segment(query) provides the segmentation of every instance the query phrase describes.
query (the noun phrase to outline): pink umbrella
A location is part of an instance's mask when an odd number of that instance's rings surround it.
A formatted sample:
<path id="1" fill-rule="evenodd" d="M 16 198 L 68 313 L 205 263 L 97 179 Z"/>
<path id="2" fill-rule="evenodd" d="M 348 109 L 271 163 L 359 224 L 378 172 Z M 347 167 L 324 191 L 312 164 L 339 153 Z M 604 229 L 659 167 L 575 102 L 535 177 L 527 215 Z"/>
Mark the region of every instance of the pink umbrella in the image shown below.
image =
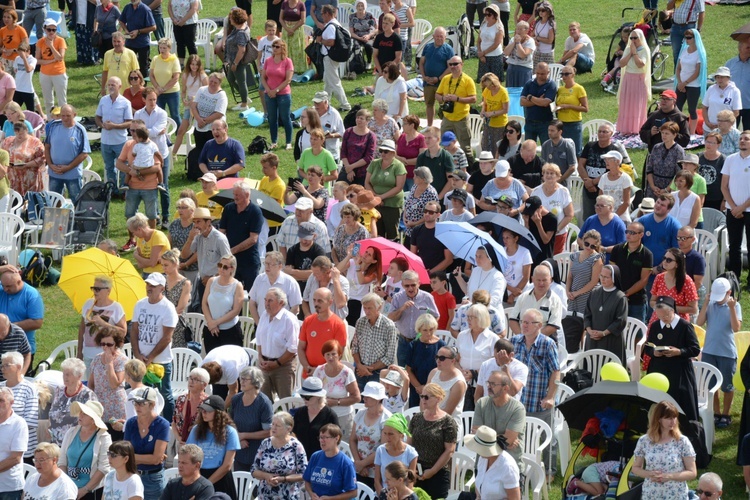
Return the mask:
<path id="1" fill-rule="evenodd" d="M 413 253 L 401 244 L 381 237 L 366 239 L 360 241 L 360 252 L 364 252 L 367 248 L 371 247 L 378 248 L 381 252 L 382 257 L 383 273 L 387 272 L 389 266 L 392 260 L 397 257 L 403 257 L 409 262 L 409 269 L 418 273 L 420 282 L 424 284 L 429 283 L 430 278 L 421 258 Z"/>

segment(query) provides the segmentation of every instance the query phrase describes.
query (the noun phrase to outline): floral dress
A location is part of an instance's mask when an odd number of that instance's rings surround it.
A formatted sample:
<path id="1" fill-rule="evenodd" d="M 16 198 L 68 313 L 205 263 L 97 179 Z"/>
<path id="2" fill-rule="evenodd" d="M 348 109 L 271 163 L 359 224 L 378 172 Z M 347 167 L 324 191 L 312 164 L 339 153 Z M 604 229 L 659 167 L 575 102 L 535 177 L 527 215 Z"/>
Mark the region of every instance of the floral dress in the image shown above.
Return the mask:
<path id="1" fill-rule="evenodd" d="M 60 386 L 55 388 L 49 413 L 50 427 L 49 431 L 54 444 L 61 445 L 67 431 L 72 427 L 78 425 L 78 418 L 70 415 L 70 407 L 73 402 L 77 402 L 83 404 L 91 400 L 98 401 L 98 397 L 92 390 L 85 386 L 81 386 L 81 388 L 74 396 L 68 396 L 65 391 L 65 386 Z"/>
<path id="2" fill-rule="evenodd" d="M 687 306 L 690 302 L 698 300 L 698 295 L 694 282 L 690 276 L 686 276 L 682 290 L 678 293 L 676 287 L 668 288 L 665 279 L 665 273 L 660 273 L 655 277 L 651 291 L 651 295 L 656 297 L 663 296 L 667 296 L 672 297 L 675 301 L 676 306 Z M 690 323 L 690 314 L 681 313 L 678 315 Z M 654 311 L 649 322 L 649 326 L 658 319 Z"/>
<path id="3" fill-rule="evenodd" d="M 300 441 L 291 436 L 288 443 L 279 448 L 275 448 L 271 442 L 271 438 L 264 439 L 260 446 L 253 465 L 253 471 L 257 470 L 283 476 L 304 473 L 307 466 L 307 459 L 304 448 Z M 267 481 L 263 480 L 260 484 L 259 498 L 266 500 L 287 500 L 302 498 L 303 482 L 281 483 L 274 487 L 270 485 Z"/>
<path id="4" fill-rule="evenodd" d="M 303 26 L 301 26 L 291 35 L 284 29 L 281 34 L 288 47 L 288 55 L 292 60 L 295 72 L 299 73 L 303 73 L 308 69 L 306 49 L 307 43 L 307 38 L 304 32 Z M 298 0 L 294 7 L 290 7 L 288 1 L 284 0 L 281 9 L 284 13 L 284 17 L 283 28 L 292 27 L 301 18 L 306 18 L 305 4 L 302 0 Z"/>
<path id="5" fill-rule="evenodd" d="M 395 144 L 395 135 L 398 130 L 398 125 L 392 117 L 388 116 L 384 124 L 382 125 L 378 125 L 373 117 L 368 124 L 368 128 L 374 133 L 377 139 L 377 147 L 375 153 L 374 159 L 380 158 L 380 153 L 379 148 L 384 140 L 393 140 Z"/>
<path id="6" fill-rule="evenodd" d="M 326 223 L 326 218 L 328 202 L 328 190 L 324 187 L 322 187 L 314 192 L 310 193 L 313 198 L 322 198 L 324 201 L 324 205 L 319 209 L 313 209 L 313 215 L 323 222 Z"/>
<path id="7" fill-rule="evenodd" d="M 667 443 L 653 443 L 647 435 L 643 435 L 638 440 L 634 454 L 645 459 L 645 469 L 651 471 L 659 470 L 665 473 L 675 473 L 685 470 L 683 457 L 695 457 L 696 454 L 688 438 L 684 435 L 678 440 L 672 440 Z M 642 499 L 676 499 L 688 498 L 688 487 L 685 481 L 669 481 L 662 483 L 656 483 L 648 477 L 644 482 L 642 493 Z"/>
<path id="8" fill-rule="evenodd" d="M 579 263 L 580 252 L 576 252 L 571 255 L 570 274 L 573 280 L 571 284 L 571 291 L 574 292 L 586 286 L 592 280 L 592 270 L 596 261 L 602 259 L 602 254 L 595 253 Z M 588 292 L 568 301 L 568 310 L 583 314 L 585 313 L 586 306 L 590 292 Z"/>
<path id="9" fill-rule="evenodd" d="M 126 395 L 124 381 L 114 390 L 110 386 L 108 376 L 108 369 L 102 360 L 103 354 L 101 353 L 94 357 L 90 367 L 91 375 L 95 382 L 94 386 L 96 395 L 103 408 L 103 414 L 102 419 L 106 422 L 113 418 L 118 420 L 122 420 L 126 419 Z M 125 372 L 125 363 L 129 360 L 122 351 L 117 350 L 115 359 L 113 361 L 115 373 Z"/>
<path id="10" fill-rule="evenodd" d="M 169 226 L 169 232 L 172 242 L 172 248 L 181 250 L 187 241 L 190 232 L 193 228 L 193 223 L 186 227 L 183 227 L 181 221 L 178 219 L 171 222 Z M 194 272 L 198 271 L 197 261 L 184 270 L 190 272 Z M 188 259 L 182 259 L 179 261 L 184 262 Z"/>
<path id="11" fill-rule="evenodd" d="M 189 394 L 183 394 L 175 399 L 175 406 L 172 423 L 174 424 L 177 432 L 177 439 L 184 441 L 186 441 L 190 430 L 194 424 L 198 414 L 197 408 L 191 408 L 192 417 L 188 423 L 185 419 L 185 407 L 188 401 Z M 201 401 L 205 400 L 209 396 L 203 391 L 200 396 Z M 184 428 L 186 424 L 188 428 L 186 432 Z"/>
<path id="12" fill-rule="evenodd" d="M 415 196 L 417 186 L 415 184 L 406 196 L 404 204 L 403 218 L 405 222 L 412 222 L 417 221 L 423 218 L 425 205 L 430 201 L 439 201 L 438 194 L 434 187 L 428 186 L 419 197 Z M 407 226 L 405 228 L 405 234 L 410 237 L 414 228 Z"/>
<path id="13" fill-rule="evenodd" d="M 188 282 L 187 278 L 183 278 L 170 289 L 165 286 L 164 293 L 165 297 L 176 307 L 177 307 L 184 285 Z M 185 336 L 185 330 L 183 321 L 178 321 L 173 333 L 172 346 L 173 348 L 180 347 L 182 348 L 187 347 L 187 342 Z"/>
<path id="14" fill-rule="evenodd" d="M 40 140 L 33 136 L 28 136 L 27 140 L 17 146 L 15 137 L 6 137 L 2 144 L 1 149 L 8 151 L 11 164 L 22 165 L 41 158 L 42 164 L 40 167 L 21 166 L 12 166 L 8 168 L 8 176 L 11 188 L 22 196 L 25 196 L 26 192 L 31 191 L 37 192 L 44 191 L 44 174 L 46 170 L 44 163 L 44 147 Z"/>
<path id="15" fill-rule="evenodd" d="M 360 411 L 355 415 L 354 422 L 354 432 L 357 439 L 357 449 L 361 458 L 374 455 L 378 447 L 381 443 L 381 435 L 384 423 L 392 414 L 387 410 L 383 409 L 380 416 L 373 425 L 367 425 L 366 420 L 367 410 Z M 362 470 L 358 475 L 365 477 L 374 478 L 374 464 Z"/>
<path id="16" fill-rule="evenodd" d="M 359 224 L 356 232 L 350 235 L 346 232 L 345 225 L 343 224 L 336 229 L 333 240 L 333 249 L 341 261 L 346 257 L 348 247 L 352 244 L 364 239 L 369 238 L 369 232 L 363 225 Z"/>

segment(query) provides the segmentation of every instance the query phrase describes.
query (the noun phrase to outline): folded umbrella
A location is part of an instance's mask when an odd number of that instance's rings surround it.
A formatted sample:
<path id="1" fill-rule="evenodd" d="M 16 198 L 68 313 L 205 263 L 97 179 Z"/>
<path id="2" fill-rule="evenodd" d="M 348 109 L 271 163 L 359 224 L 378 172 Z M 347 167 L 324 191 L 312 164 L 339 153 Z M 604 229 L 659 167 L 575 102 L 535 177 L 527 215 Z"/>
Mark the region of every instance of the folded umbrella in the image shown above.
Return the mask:
<path id="1" fill-rule="evenodd" d="M 496 241 L 486 232 L 481 230 L 466 222 L 437 222 L 434 236 L 445 245 L 455 258 L 462 259 L 476 265 L 475 255 L 478 248 L 488 244 L 494 249 L 500 264 L 501 270 L 507 268 L 508 264 L 508 258 L 503 246 Z"/>
<path id="2" fill-rule="evenodd" d="M 391 241 L 381 237 L 359 240 L 360 246 L 360 253 L 362 253 L 368 248 L 373 247 L 381 250 L 383 273 L 387 272 L 392 260 L 397 257 L 404 257 L 409 264 L 409 269 L 418 273 L 420 282 L 424 284 L 429 283 L 430 279 L 426 269 L 421 258 L 399 243 Z"/>

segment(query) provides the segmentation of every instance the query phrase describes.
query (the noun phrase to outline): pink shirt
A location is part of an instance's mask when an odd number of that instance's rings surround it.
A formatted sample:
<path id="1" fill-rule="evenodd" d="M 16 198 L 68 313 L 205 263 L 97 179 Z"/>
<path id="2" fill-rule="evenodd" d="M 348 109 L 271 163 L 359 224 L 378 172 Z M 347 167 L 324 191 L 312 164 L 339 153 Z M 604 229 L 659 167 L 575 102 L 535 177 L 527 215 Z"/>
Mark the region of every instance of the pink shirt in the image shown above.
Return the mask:
<path id="1" fill-rule="evenodd" d="M 279 63 L 276 63 L 273 57 L 268 57 L 265 62 L 264 67 L 268 88 L 272 89 L 278 87 L 286 78 L 287 71 L 294 71 L 294 67 L 291 58 L 288 57 L 284 59 Z M 288 84 L 276 94 L 281 95 L 291 94 L 291 86 Z"/>
<path id="2" fill-rule="evenodd" d="M 0 79 L 0 101 L 5 100 L 6 96 L 8 90 L 16 90 L 16 84 L 14 78 L 10 74 L 6 73 Z"/>

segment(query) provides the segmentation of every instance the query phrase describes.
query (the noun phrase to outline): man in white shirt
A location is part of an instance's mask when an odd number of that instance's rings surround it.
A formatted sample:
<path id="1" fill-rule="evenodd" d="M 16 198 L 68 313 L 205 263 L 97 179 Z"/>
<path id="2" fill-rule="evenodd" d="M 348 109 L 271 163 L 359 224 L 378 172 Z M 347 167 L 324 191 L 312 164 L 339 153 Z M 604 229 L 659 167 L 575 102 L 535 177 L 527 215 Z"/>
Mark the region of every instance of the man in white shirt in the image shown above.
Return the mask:
<path id="1" fill-rule="evenodd" d="M 486 394 L 490 394 L 487 383 L 491 374 L 496 371 L 500 371 L 507 375 L 509 381 L 508 392 L 510 396 L 520 401 L 523 389 L 526 384 L 528 376 L 528 367 L 520 361 L 514 358 L 514 346 L 509 340 L 500 338 L 495 344 L 494 349 L 494 357 L 485 361 L 480 367 L 477 379 L 477 384 L 474 397 L 475 403 Z"/>
<path id="2" fill-rule="evenodd" d="M 330 94 L 326 91 L 317 91 L 312 100 L 313 106 L 320 116 L 321 125 L 326 136 L 325 147 L 333 156 L 338 164 L 340 158 L 341 142 L 345 129 L 343 121 L 339 112 L 335 108 L 330 105 Z M 332 173 L 327 176 L 324 174 L 323 181 L 335 181 L 337 178 L 337 173 Z"/>
<path id="3" fill-rule="evenodd" d="M 729 236 L 729 269 L 735 272 L 737 277 L 741 277 L 742 265 L 742 250 L 743 234 L 747 235 L 748 241 L 750 241 L 750 193 L 750 130 L 744 130 L 741 134 L 739 140 L 739 152 L 727 157 L 722 168 L 722 180 L 721 189 L 726 201 L 727 215 L 726 219 Z"/>
<path id="4" fill-rule="evenodd" d="M 273 251 L 266 254 L 264 262 L 265 268 L 265 272 L 257 277 L 249 293 L 249 303 L 248 303 L 250 314 L 253 318 L 256 325 L 258 325 L 260 320 L 260 315 L 259 310 L 265 309 L 265 305 L 258 306 L 264 300 L 269 289 L 273 287 L 280 288 L 287 296 L 286 308 L 290 310 L 296 315 L 299 311 L 299 307 L 302 302 L 301 290 L 298 282 L 291 276 L 282 271 L 284 264 L 284 258 L 281 253 L 277 251 Z"/>
<path id="5" fill-rule="evenodd" d="M 175 307 L 164 295 L 166 280 L 164 275 L 160 273 L 150 273 L 146 279 L 146 287 L 147 297 L 138 301 L 135 306 L 131 328 L 131 332 L 137 333 L 137 341 L 132 341 L 133 358 L 142 360 L 147 366 L 152 363 L 162 365 L 164 369 L 164 373 L 159 390 L 165 401 L 163 417 L 171 423 L 174 409 L 174 399 L 171 386 L 172 358 L 171 346 L 173 333 L 178 321 L 178 317 Z"/>
<path id="6" fill-rule="evenodd" d="M 20 500 L 23 496 L 24 485 L 23 456 L 27 449 L 28 443 L 28 426 L 22 418 L 13 412 L 12 407 L 14 400 L 13 392 L 8 387 L 0 387 L 0 463 L 3 469 L 0 473 L 0 495 L 9 500 Z"/>
<path id="7" fill-rule="evenodd" d="M 324 58 L 324 73 L 323 78 L 325 91 L 339 101 L 342 111 L 349 111 L 351 108 L 340 80 L 338 71 L 340 63 L 331 59 L 328 55 L 329 47 L 332 47 L 336 41 L 336 30 L 335 25 L 341 25 L 336 19 L 337 9 L 330 5 L 324 5 L 321 11 L 322 16 L 325 27 L 321 35 L 317 41 L 322 44 L 321 54 Z"/>
<path id="8" fill-rule="evenodd" d="M 115 162 L 128 138 L 127 131 L 133 118 L 132 108 L 129 101 L 119 93 L 123 84 L 118 76 L 108 78 L 107 89 L 109 93 L 100 99 L 95 116 L 96 125 L 102 128 L 101 143 L 101 148 L 106 180 L 114 183 L 113 193 L 115 196 L 120 194 L 121 181 L 119 173 L 115 167 Z"/>
<path id="9" fill-rule="evenodd" d="M 595 55 L 593 43 L 589 37 L 585 34 L 581 33 L 579 23 L 574 21 L 569 24 L 569 37 L 566 39 L 564 47 L 565 51 L 562 57 L 560 58 L 559 63 L 576 68 L 578 74 L 586 73 L 591 71 L 595 61 Z"/>
<path id="10" fill-rule="evenodd" d="M 280 288 L 272 287 L 266 292 L 264 306 L 256 331 L 256 346 L 259 356 L 258 365 L 265 375 L 265 379 L 261 391 L 273 401 L 275 393 L 281 399 L 292 395 L 296 373 L 298 341 L 300 325 L 295 315 L 285 307 L 287 303 L 287 296 Z"/>
<path id="11" fill-rule="evenodd" d="M 239 385 L 238 383 L 240 374 L 245 367 L 250 366 L 250 358 L 247 352 L 235 345 L 223 345 L 215 348 L 208 352 L 203 360 L 202 366 L 209 374 L 209 381 L 212 386 L 213 394 L 220 396 L 225 399 L 226 407 L 229 407 L 231 399 L 238 391 Z"/>

